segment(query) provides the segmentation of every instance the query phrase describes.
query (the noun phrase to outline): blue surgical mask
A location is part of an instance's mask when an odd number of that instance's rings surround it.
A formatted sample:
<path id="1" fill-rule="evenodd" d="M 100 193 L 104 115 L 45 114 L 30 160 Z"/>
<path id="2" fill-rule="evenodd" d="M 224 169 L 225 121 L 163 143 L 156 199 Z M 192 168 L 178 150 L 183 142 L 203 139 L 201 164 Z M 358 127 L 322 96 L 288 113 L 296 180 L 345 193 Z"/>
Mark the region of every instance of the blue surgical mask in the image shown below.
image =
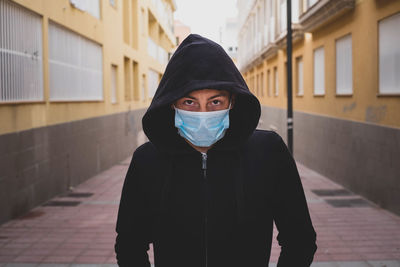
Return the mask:
<path id="1" fill-rule="evenodd" d="M 178 128 L 178 133 L 183 137 L 192 143 L 193 145 L 201 147 L 208 147 L 214 144 L 224 136 L 226 131 L 229 127 L 229 114 L 230 106 L 228 109 L 216 111 L 206 112 L 196 112 L 183 110 L 175 108 L 175 127 Z"/>

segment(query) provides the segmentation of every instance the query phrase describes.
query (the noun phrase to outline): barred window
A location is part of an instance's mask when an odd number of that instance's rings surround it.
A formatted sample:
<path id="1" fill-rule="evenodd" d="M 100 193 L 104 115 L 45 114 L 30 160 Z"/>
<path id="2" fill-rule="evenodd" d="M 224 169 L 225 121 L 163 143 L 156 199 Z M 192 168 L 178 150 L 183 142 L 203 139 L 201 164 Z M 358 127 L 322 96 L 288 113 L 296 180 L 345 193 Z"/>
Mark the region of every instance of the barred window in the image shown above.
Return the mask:
<path id="1" fill-rule="evenodd" d="M 40 16 L 8 0 L 0 0 L 0 102 L 11 102 L 40 101 L 44 100 L 43 93 L 42 41 L 42 21 Z"/>
<path id="2" fill-rule="evenodd" d="M 84 101 L 103 100 L 103 84 L 102 61 L 102 47 L 98 44 L 79 35 L 57 24 L 49 22 L 49 65 L 50 87 L 50 100 L 57 101 Z"/>
<path id="3" fill-rule="evenodd" d="M 400 94 L 400 45 L 399 47 L 400 39 L 399 29 L 400 27 L 400 13 L 396 14 L 384 19 L 379 22 L 379 93 L 384 94 Z"/>
<path id="4" fill-rule="evenodd" d="M 159 73 L 151 69 L 149 69 L 148 74 L 148 91 L 149 89 L 148 95 L 149 97 L 153 97 L 154 96 L 159 83 Z"/>
<path id="5" fill-rule="evenodd" d="M 324 52 L 324 47 L 320 47 L 314 50 L 314 72 L 313 70 L 314 76 L 314 95 L 324 95 L 325 93 L 325 73 Z"/>
<path id="6" fill-rule="evenodd" d="M 352 81 L 352 42 L 351 35 L 347 35 L 337 40 L 336 41 L 336 94 L 352 94 L 353 90 Z"/>

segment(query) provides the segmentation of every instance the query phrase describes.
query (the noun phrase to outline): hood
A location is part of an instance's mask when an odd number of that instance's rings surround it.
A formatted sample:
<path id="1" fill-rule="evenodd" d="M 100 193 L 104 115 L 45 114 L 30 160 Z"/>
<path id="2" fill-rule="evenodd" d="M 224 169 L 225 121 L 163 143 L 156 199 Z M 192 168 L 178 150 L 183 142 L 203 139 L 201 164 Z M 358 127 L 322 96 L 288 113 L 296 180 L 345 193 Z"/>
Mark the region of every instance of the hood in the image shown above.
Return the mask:
<path id="1" fill-rule="evenodd" d="M 242 76 L 231 59 L 220 45 L 199 35 L 190 34 L 181 44 L 173 55 L 168 64 L 151 103 L 142 120 L 143 129 L 148 138 L 158 149 L 170 151 L 189 149 L 188 145 L 178 133 L 174 125 L 175 111 L 169 106 L 177 100 L 195 90 L 206 89 L 227 90 L 236 95 L 235 105 L 230 112 L 230 126 L 224 137 L 214 145 L 213 149 L 225 149 L 238 147 L 249 137 L 258 125 L 261 110 L 259 101 L 249 90 Z"/>

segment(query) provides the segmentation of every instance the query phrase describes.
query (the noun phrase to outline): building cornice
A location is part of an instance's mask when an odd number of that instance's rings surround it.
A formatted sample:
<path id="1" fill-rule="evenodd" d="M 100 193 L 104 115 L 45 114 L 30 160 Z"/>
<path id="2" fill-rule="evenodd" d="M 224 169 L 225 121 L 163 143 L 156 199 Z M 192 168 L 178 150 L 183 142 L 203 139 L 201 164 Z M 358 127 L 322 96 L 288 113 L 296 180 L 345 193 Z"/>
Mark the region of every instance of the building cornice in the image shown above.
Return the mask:
<path id="1" fill-rule="evenodd" d="M 312 32 L 336 18 L 342 15 L 348 11 L 354 9 L 355 5 L 355 0 L 320 0 L 312 6 L 304 13 L 299 17 L 300 21 L 299 22 L 305 32 Z"/>

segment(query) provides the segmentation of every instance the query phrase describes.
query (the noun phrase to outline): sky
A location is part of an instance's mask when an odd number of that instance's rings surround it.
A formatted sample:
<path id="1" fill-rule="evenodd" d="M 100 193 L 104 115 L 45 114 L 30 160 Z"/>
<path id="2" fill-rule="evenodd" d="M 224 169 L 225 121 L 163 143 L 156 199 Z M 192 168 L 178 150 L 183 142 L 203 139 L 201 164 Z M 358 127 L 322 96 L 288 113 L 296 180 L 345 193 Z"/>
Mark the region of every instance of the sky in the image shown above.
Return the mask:
<path id="1" fill-rule="evenodd" d="M 175 0 L 177 7 L 174 17 L 190 27 L 192 33 L 196 33 L 208 38 L 216 42 L 220 42 L 220 28 L 224 27 L 226 19 L 237 15 L 236 0 Z"/>

